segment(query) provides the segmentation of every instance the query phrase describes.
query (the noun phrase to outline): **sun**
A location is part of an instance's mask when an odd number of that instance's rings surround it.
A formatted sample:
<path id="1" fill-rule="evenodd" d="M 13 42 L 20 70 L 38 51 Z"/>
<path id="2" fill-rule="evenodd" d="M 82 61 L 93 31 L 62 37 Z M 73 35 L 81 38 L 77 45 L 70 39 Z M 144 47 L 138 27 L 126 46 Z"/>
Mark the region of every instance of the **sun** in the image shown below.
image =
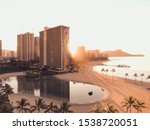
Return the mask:
<path id="1" fill-rule="evenodd" d="M 72 56 L 74 56 L 76 53 L 76 47 L 74 47 L 70 46 L 69 50 Z"/>

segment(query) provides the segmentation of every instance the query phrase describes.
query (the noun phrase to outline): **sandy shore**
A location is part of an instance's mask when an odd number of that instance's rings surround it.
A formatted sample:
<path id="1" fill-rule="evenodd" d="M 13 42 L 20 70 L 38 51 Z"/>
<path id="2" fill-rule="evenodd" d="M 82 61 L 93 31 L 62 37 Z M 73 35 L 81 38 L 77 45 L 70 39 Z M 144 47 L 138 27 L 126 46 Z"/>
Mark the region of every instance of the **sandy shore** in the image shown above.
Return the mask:
<path id="1" fill-rule="evenodd" d="M 145 83 L 142 85 L 140 85 L 140 82 L 133 83 L 135 82 L 131 81 L 126 82 L 126 80 L 122 78 L 116 77 L 113 78 L 113 81 L 111 76 L 107 76 L 107 80 L 103 74 L 99 74 L 93 71 L 92 68 L 95 65 L 101 64 L 98 62 L 90 62 L 83 65 L 85 66 L 84 72 L 74 73 L 70 73 L 58 75 L 55 75 L 55 77 L 59 78 L 59 79 L 75 81 L 93 84 L 98 86 L 102 87 L 109 92 L 109 94 L 102 102 L 102 103 L 107 104 L 112 104 L 121 112 L 126 112 L 126 109 L 123 109 L 121 103 L 123 101 L 124 97 L 132 96 L 142 100 L 146 103 L 147 108 L 145 108 L 144 107 L 143 112 L 150 112 L 150 83 Z M 15 106 L 15 102 L 21 98 L 26 98 L 31 102 L 29 103 L 34 104 L 34 100 L 39 98 L 31 95 L 22 94 L 18 93 L 19 94 L 14 94 L 9 97 Z M 94 103 L 93 104 L 89 104 L 83 105 L 72 104 L 71 109 L 75 112 L 89 112 Z M 0 75 L 0 78 L 6 78 L 10 76 L 15 76 L 24 75 L 23 71 L 18 73 L 16 73 L 4 74 Z M 59 104 L 60 102 L 46 98 L 43 99 L 48 103 L 52 101 L 56 102 L 55 103 L 55 104 Z M 137 111 L 132 111 L 135 112 Z"/>
<path id="2" fill-rule="evenodd" d="M 0 74 L 0 79 L 9 78 L 7 77 L 20 76 L 25 75 L 25 73 L 23 72 L 15 72 L 11 73 L 8 73 Z"/>
<path id="3" fill-rule="evenodd" d="M 92 67 L 95 65 L 101 64 L 98 62 L 91 62 L 84 64 L 85 68 L 84 72 L 78 73 L 73 73 L 58 75 L 54 76 L 60 79 L 71 80 L 72 80 L 89 83 L 105 88 L 109 92 L 109 96 L 104 100 L 103 101 L 104 104 L 112 104 L 121 112 L 126 112 L 126 111 L 125 107 L 123 110 L 121 102 L 123 101 L 125 97 L 132 96 L 145 102 L 145 103 L 147 107 L 143 109 L 143 112 L 150 112 L 150 83 L 143 83 L 143 85 L 142 86 L 140 81 L 135 83 L 133 82 L 135 81 L 129 80 L 127 81 L 123 78 L 108 76 L 107 77 L 102 74 L 97 73 L 92 70 Z M 71 107 L 76 109 L 76 111 L 81 112 L 80 110 L 83 110 L 82 107 L 76 106 Z M 85 112 L 87 112 L 90 110 L 91 106 L 91 105 L 84 107 L 83 108 L 85 107 Z M 135 112 L 137 111 L 132 111 Z"/>

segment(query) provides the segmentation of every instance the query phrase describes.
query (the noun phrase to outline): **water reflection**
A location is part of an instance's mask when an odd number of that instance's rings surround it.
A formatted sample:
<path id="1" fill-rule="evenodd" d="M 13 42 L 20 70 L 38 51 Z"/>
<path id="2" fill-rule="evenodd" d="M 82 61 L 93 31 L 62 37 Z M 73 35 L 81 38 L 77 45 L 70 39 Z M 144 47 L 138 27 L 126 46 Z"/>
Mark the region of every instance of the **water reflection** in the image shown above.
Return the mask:
<path id="1" fill-rule="evenodd" d="M 10 77 L 9 79 L 1 81 L 4 83 L 7 83 L 11 85 L 11 87 L 13 87 L 15 91 L 13 92 L 18 93 L 24 93 L 28 96 L 29 95 L 33 95 L 39 97 L 45 98 L 49 98 L 52 100 L 62 101 L 79 104 L 84 104 L 91 103 L 102 100 L 104 96 L 105 92 L 103 88 L 99 87 L 89 84 L 75 82 L 69 81 L 60 80 L 51 76 L 44 76 L 36 78 L 27 78 L 23 76 L 18 76 L 20 77 Z"/>
<path id="2" fill-rule="evenodd" d="M 23 76 L 17 78 L 18 82 L 18 91 L 24 93 L 31 94 L 35 96 L 41 97 L 45 97 L 50 98 L 56 100 L 66 101 L 69 102 L 69 82 L 67 81 L 59 80 L 53 77 L 43 76 L 39 78 L 35 78 L 29 79 L 31 78 L 26 78 Z"/>

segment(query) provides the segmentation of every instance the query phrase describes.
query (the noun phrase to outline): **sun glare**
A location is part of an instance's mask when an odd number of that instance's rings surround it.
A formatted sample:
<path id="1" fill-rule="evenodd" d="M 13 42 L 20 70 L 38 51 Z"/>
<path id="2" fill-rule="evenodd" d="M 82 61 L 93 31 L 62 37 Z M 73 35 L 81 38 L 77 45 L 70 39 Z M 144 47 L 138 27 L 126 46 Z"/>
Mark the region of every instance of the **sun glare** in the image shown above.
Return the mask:
<path id="1" fill-rule="evenodd" d="M 69 49 L 72 56 L 74 56 L 76 52 L 76 47 L 70 47 Z"/>

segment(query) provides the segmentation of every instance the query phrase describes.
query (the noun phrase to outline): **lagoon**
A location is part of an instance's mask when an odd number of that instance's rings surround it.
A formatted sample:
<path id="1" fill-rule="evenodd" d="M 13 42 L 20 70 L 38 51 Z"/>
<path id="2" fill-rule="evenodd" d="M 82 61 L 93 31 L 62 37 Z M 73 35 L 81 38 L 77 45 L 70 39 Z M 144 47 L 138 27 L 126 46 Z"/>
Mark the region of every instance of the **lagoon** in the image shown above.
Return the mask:
<path id="1" fill-rule="evenodd" d="M 52 100 L 56 100 L 62 102 L 68 102 L 72 104 L 88 104 L 98 102 L 104 99 L 106 92 L 106 90 L 98 86 L 97 86 L 90 84 L 82 83 L 71 81 L 60 80 L 52 76 L 40 76 L 36 78 L 27 78 L 24 76 L 19 76 L 17 77 L 11 77 L 4 79 L 1 80 L 2 83 L 5 83 L 10 84 L 14 91 L 14 93 L 21 93 L 26 94 L 26 96 L 30 95 L 34 95 L 35 97 L 48 98 Z"/>

